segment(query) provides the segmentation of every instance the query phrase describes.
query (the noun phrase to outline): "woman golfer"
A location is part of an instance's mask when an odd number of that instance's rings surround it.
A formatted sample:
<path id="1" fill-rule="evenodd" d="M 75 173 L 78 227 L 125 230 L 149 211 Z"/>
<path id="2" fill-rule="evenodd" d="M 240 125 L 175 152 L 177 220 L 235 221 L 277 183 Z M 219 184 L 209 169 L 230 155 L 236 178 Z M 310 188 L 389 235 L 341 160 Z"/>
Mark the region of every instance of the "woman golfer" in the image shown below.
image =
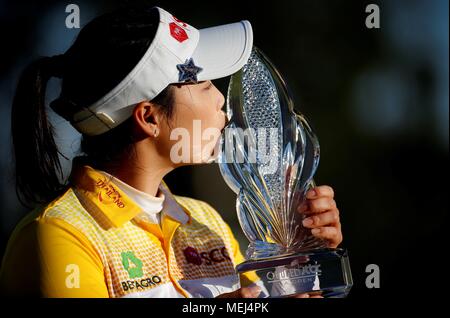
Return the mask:
<path id="1" fill-rule="evenodd" d="M 35 209 L 21 221 L 12 234 L 3 259 L 0 277 L 1 293 L 9 295 L 33 295 L 51 297 L 256 297 L 265 292 L 258 285 L 258 277 L 250 274 L 238 276 L 234 267 L 244 260 L 237 242 L 228 226 L 211 206 L 199 200 L 173 195 L 163 181 L 163 176 L 181 165 L 210 161 L 211 152 L 202 151 L 203 147 L 191 147 L 186 161 L 173 160 L 175 140 L 170 137 L 174 129 L 182 129 L 192 136 L 195 121 L 200 121 L 202 131 L 213 128 L 220 132 L 225 126 L 225 115 L 221 110 L 225 98 L 210 81 L 233 74 L 245 64 L 251 52 L 253 37 L 251 25 L 246 21 L 198 30 L 159 7 L 121 10 L 96 18 L 82 29 L 76 40 L 64 55 L 41 58 L 27 67 L 21 76 L 13 103 L 12 129 L 16 166 L 17 191 L 23 203 L 37 203 Z M 47 118 L 45 99 L 47 81 L 53 76 L 63 79 L 60 97 L 50 103 L 50 107 L 82 134 L 81 149 L 83 155 L 74 159 L 68 183 L 61 183 L 61 167 L 52 127 Z M 308 203 L 298 210 L 309 215 L 303 223 L 317 237 L 325 239 L 335 248 L 342 240 L 340 222 L 332 188 L 320 185 L 307 193 Z"/>

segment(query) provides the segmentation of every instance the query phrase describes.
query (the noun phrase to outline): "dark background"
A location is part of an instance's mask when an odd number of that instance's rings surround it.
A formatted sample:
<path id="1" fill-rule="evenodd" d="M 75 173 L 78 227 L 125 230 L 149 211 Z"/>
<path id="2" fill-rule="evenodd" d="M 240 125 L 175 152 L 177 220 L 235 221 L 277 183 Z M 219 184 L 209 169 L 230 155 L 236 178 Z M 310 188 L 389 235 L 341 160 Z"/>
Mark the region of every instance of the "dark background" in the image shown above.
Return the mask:
<path id="1" fill-rule="evenodd" d="M 254 44 L 264 51 L 284 76 L 294 94 L 296 108 L 309 118 L 321 144 L 321 159 L 315 179 L 318 184 L 328 184 L 334 188 L 342 220 L 344 239 L 343 246 L 348 247 L 355 284 L 350 295 L 354 299 L 431 294 L 447 283 L 447 262 L 443 256 L 447 246 L 448 220 L 449 81 L 448 0 L 336 1 L 280 1 L 272 2 L 228 1 L 145 1 L 151 5 L 159 5 L 179 18 L 199 28 L 234 22 L 244 19 L 251 21 L 254 32 Z M 37 56 L 63 53 L 73 41 L 79 30 L 65 28 L 65 8 L 70 2 L 79 5 L 82 26 L 97 15 L 133 1 L 0 1 L 1 60 L 0 64 L 0 171 L 1 175 L 0 186 L 0 255 L 2 255 L 9 236 L 15 225 L 29 211 L 19 205 L 14 191 L 10 127 L 11 102 L 18 76 L 25 65 Z M 237 223 L 234 193 L 224 184 L 216 164 L 206 166 L 186 167 L 172 172 L 166 179 L 173 192 L 201 199 L 213 205 L 230 224 L 245 251 L 247 243 Z M 51 114 L 57 131 L 60 148 L 64 154 L 72 158 L 78 151 L 78 134 L 60 118 Z M 381 16 L 381 29 L 369 29 L 365 27 L 366 7 L 370 3 L 379 4 Z M 381 289 L 368 289 L 365 285 L 367 264 L 378 264 L 381 272 Z M 58 94 L 58 81 L 53 79 L 49 84 L 49 99 Z M 225 95 L 228 78 L 215 82 Z M 66 171 L 70 170 L 70 162 L 63 162 Z"/>

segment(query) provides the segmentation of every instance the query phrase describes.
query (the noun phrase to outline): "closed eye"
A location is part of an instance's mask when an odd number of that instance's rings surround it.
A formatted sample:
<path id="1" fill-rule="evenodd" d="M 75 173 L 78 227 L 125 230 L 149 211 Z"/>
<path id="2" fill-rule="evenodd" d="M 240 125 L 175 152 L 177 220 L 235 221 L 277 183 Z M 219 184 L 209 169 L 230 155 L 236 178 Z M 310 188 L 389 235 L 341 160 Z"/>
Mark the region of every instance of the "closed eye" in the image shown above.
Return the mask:
<path id="1" fill-rule="evenodd" d="M 212 83 L 210 80 L 208 86 L 205 87 L 206 90 L 210 89 L 212 87 Z"/>

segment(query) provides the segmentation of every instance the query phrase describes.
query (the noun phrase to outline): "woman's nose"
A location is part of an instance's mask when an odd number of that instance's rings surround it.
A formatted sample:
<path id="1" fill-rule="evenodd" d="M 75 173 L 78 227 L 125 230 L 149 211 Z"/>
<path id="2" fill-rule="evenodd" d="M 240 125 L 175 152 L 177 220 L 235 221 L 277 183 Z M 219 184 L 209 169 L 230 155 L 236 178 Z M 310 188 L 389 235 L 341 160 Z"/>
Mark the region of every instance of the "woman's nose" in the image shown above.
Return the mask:
<path id="1" fill-rule="evenodd" d="M 225 99 L 223 95 L 224 94 L 219 93 L 218 101 L 217 105 L 218 109 L 216 110 L 221 111 L 224 107 L 225 103 Z"/>

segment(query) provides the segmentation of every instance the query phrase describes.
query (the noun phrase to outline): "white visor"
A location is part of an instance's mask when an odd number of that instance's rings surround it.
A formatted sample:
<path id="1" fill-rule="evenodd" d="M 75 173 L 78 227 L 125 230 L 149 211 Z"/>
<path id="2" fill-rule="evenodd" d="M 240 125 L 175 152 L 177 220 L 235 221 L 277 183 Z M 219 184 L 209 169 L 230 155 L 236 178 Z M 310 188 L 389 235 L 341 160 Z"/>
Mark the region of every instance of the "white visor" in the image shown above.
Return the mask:
<path id="1" fill-rule="evenodd" d="M 155 7 L 158 11 L 160 22 L 156 32 L 155 37 L 145 54 L 134 68 L 117 86 L 95 103 L 74 114 L 71 123 L 79 132 L 90 136 L 99 135 L 117 126 L 130 117 L 136 104 L 146 100 L 150 101 L 170 84 L 211 80 L 226 77 L 238 71 L 247 61 L 251 53 L 253 42 L 253 36 L 251 24 L 247 21 L 243 21 L 199 30 L 179 20 L 163 9 Z"/>

